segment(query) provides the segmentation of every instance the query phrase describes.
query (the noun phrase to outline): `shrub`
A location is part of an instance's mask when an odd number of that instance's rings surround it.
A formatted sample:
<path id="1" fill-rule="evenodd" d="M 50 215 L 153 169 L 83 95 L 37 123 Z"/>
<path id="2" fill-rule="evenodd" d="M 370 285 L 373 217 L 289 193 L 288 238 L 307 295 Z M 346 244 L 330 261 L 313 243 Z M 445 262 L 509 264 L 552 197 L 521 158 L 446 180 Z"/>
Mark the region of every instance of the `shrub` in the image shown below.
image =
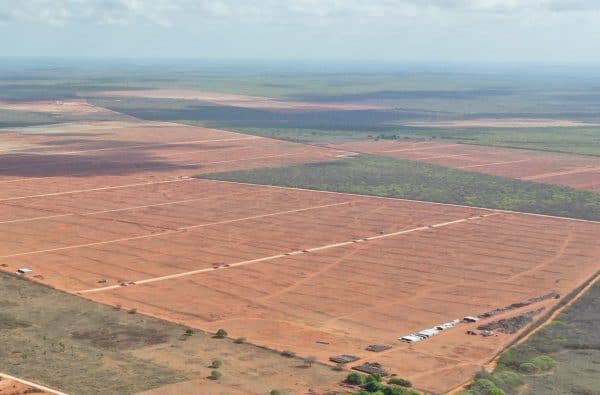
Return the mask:
<path id="1" fill-rule="evenodd" d="M 220 368 L 222 366 L 223 362 L 221 359 L 214 359 L 212 362 L 210 367 L 216 369 Z"/>
<path id="2" fill-rule="evenodd" d="M 367 377 L 365 381 L 368 382 L 376 382 L 378 383 L 382 381 L 382 376 L 378 374 L 372 374 L 368 376 Z"/>
<path id="3" fill-rule="evenodd" d="M 185 335 L 186 336 L 192 336 L 194 334 L 194 330 L 190 329 L 191 328 L 186 329 L 184 336 Z"/>
<path id="4" fill-rule="evenodd" d="M 297 355 L 293 352 L 288 350 L 285 350 L 281 352 L 281 355 L 286 357 L 291 358 L 295 357 Z"/>
<path id="5" fill-rule="evenodd" d="M 358 373 L 353 372 L 347 375 L 345 382 L 349 384 L 356 385 L 360 385 L 364 383 L 365 381 L 365 376 L 362 375 Z"/>
<path id="6" fill-rule="evenodd" d="M 135 308 L 133 308 L 127 311 L 129 312 L 127 313 L 131 314 L 135 314 L 137 313 L 137 309 Z"/>
<path id="7" fill-rule="evenodd" d="M 492 381 L 499 387 L 505 390 L 510 390 L 511 392 L 517 388 L 524 383 L 523 379 L 518 373 L 511 371 L 499 371 L 501 372 L 496 372 L 490 375 L 489 378 Z"/>
<path id="8" fill-rule="evenodd" d="M 364 384 L 363 388 L 369 392 L 373 393 L 383 389 L 383 385 L 380 382 L 373 380 L 369 381 L 368 381 Z"/>
<path id="9" fill-rule="evenodd" d="M 333 368 L 333 370 L 338 371 L 342 371 L 344 370 L 346 365 L 343 363 L 337 363 Z"/>
<path id="10" fill-rule="evenodd" d="M 270 391 L 270 395 L 283 395 L 283 392 L 282 392 L 278 390 L 275 389 Z"/>
<path id="11" fill-rule="evenodd" d="M 470 390 L 473 394 L 490 395 L 505 395 L 505 393 L 502 389 L 497 387 L 495 383 L 488 379 L 478 379 L 471 385 Z"/>
<path id="12" fill-rule="evenodd" d="M 224 338 L 228 336 L 228 334 L 226 330 L 221 328 L 222 329 L 218 329 L 218 331 L 216 333 L 216 337 L 219 338 Z"/>
<path id="13" fill-rule="evenodd" d="M 395 378 L 391 378 L 388 380 L 388 384 L 401 385 L 399 386 L 408 387 L 412 387 L 412 383 L 408 380 L 401 378 L 393 377 Z"/>
<path id="14" fill-rule="evenodd" d="M 237 344 L 242 344 L 246 342 L 246 338 L 244 337 L 240 337 L 236 339 L 233 341 Z"/>
<path id="15" fill-rule="evenodd" d="M 529 361 L 536 367 L 537 371 L 547 371 L 553 368 L 557 365 L 557 362 L 552 358 L 548 356 L 544 355 L 531 359 L 533 360 Z"/>
<path id="16" fill-rule="evenodd" d="M 214 380 L 218 380 L 222 377 L 222 373 L 217 370 L 213 370 L 211 373 L 211 374 L 210 378 Z"/>
<path id="17" fill-rule="evenodd" d="M 520 364 L 518 370 L 524 373 L 533 373 L 537 372 L 537 368 L 533 363 L 529 362 L 525 362 L 525 363 Z"/>

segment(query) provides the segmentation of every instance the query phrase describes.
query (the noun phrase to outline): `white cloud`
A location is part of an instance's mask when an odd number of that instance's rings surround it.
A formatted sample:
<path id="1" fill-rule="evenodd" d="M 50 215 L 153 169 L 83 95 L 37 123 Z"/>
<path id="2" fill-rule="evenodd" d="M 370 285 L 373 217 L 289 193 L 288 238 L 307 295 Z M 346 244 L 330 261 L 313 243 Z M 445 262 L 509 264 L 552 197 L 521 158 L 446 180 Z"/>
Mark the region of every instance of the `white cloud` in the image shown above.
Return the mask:
<path id="1" fill-rule="evenodd" d="M 197 18 L 226 17 L 242 19 L 255 18 L 265 18 L 282 23 L 291 22 L 297 19 L 328 19 L 345 18 L 354 19 L 418 16 L 425 17 L 435 12 L 458 14 L 463 13 L 490 13 L 502 16 L 530 14 L 600 11 L 600 2 L 585 0 L 368 0 L 231 0 L 18 0 L 0 0 L 0 20 L 7 21 L 11 20 L 44 23 L 55 26 L 60 26 L 73 22 L 127 25 L 137 23 L 145 23 L 163 26 L 168 26 L 181 19 L 192 16 Z"/>

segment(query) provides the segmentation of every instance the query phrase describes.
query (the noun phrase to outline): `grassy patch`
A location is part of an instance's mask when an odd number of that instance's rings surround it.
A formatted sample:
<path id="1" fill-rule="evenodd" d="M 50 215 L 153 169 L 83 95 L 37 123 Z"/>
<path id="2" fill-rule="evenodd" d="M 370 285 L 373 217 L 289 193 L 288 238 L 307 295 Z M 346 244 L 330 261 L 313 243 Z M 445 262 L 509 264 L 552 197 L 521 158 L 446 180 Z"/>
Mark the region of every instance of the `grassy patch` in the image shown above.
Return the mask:
<path id="1" fill-rule="evenodd" d="M 329 367 L 317 364 L 309 372 L 298 367 L 301 358 L 286 358 L 273 351 L 245 343 L 236 344 L 232 339 L 213 339 L 211 334 L 139 314 L 128 314 L 127 310 L 102 305 L 10 275 L 0 273 L 0 371 L 37 382 L 73 394 L 126 394 L 155 389 L 157 393 L 219 393 L 234 385 L 242 393 L 266 393 L 275 386 L 288 389 L 290 376 L 294 375 L 296 385 L 289 393 L 300 393 L 309 388 L 334 385 L 342 378 L 341 373 L 332 371 Z M 226 386 L 219 390 L 215 383 L 202 380 L 211 374 L 210 362 L 218 357 L 226 361 L 219 369 L 224 374 L 218 381 Z"/>
<path id="2" fill-rule="evenodd" d="M 593 220 L 600 220 L 600 194 L 591 192 L 544 184 L 515 180 L 479 173 L 469 172 L 416 162 L 368 155 L 362 155 L 357 157 L 333 162 L 299 165 L 279 168 L 248 170 L 198 176 L 203 178 L 293 187 L 428 201 L 535 213 Z"/>

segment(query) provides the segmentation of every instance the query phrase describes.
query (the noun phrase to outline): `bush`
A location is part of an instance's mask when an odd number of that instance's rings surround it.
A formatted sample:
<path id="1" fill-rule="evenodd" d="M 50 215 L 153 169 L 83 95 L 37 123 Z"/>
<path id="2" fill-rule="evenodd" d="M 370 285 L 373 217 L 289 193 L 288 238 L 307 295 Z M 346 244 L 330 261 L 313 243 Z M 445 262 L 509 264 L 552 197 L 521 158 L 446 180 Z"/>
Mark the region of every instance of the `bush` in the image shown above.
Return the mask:
<path id="1" fill-rule="evenodd" d="M 223 362 L 221 359 L 214 359 L 212 362 L 210 367 L 216 369 L 220 368 L 222 366 Z"/>
<path id="2" fill-rule="evenodd" d="M 537 371 L 547 371 L 553 369 L 557 364 L 557 362 L 552 358 L 548 356 L 544 355 L 535 358 L 530 361 L 535 367 L 536 367 Z"/>
<path id="3" fill-rule="evenodd" d="M 356 385 L 360 385 L 364 383 L 365 381 L 365 376 L 362 375 L 358 373 L 353 372 L 347 375 L 345 382 L 349 384 Z"/>
<path id="4" fill-rule="evenodd" d="M 388 384 L 401 385 L 399 386 L 408 387 L 412 387 L 412 383 L 408 380 L 401 378 L 393 377 L 395 378 L 391 378 L 388 380 Z"/>
<path id="5" fill-rule="evenodd" d="M 211 373 L 211 374 L 210 378 L 214 380 L 218 380 L 222 377 L 222 373 L 217 370 L 213 370 Z"/>
<path id="6" fill-rule="evenodd" d="M 285 350 L 281 352 L 281 355 L 286 357 L 291 358 L 295 357 L 297 355 L 293 352 L 288 350 Z"/>
<path id="7" fill-rule="evenodd" d="M 219 338 L 224 338 L 228 336 L 228 334 L 226 330 L 221 328 L 222 329 L 218 329 L 218 331 L 216 333 L 216 337 Z"/>
<path id="8" fill-rule="evenodd" d="M 533 373 L 537 372 L 537 368 L 533 363 L 529 362 L 525 362 L 525 363 L 520 364 L 518 370 L 524 373 Z"/>
<path id="9" fill-rule="evenodd" d="M 338 371 L 343 371 L 345 369 L 346 365 L 347 364 L 341 363 L 337 363 L 333 368 L 333 370 Z"/>
<path id="10" fill-rule="evenodd" d="M 275 389 L 270 391 L 270 395 L 283 395 L 283 392 L 282 392 L 278 390 Z"/>
<path id="11" fill-rule="evenodd" d="M 369 392 L 373 393 L 383 389 L 384 388 L 382 384 L 380 382 L 373 380 L 369 381 L 368 381 L 364 384 L 363 388 Z"/>
<path id="12" fill-rule="evenodd" d="M 472 393 L 480 395 L 505 395 L 505 391 L 496 386 L 494 382 L 488 379 L 478 379 L 473 383 L 469 389 Z"/>
<path id="13" fill-rule="evenodd" d="M 246 338 L 244 337 L 240 337 L 236 339 L 233 341 L 237 344 L 242 344 L 246 342 Z"/>
<path id="14" fill-rule="evenodd" d="M 127 313 L 131 314 L 135 314 L 137 313 L 137 309 L 135 308 L 133 308 L 127 311 L 129 312 Z"/>
<path id="15" fill-rule="evenodd" d="M 189 328 L 187 329 L 186 330 L 184 335 L 187 336 L 192 336 L 194 334 L 194 330 Z"/>
<path id="16" fill-rule="evenodd" d="M 518 373 L 511 371 L 502 371 L 498 372 L 495 372 L 489 376 L 491 381 L 492 381 L 499 387 L 506 391 L 511 391 L 511 392 L 523 384 L 524 382 L 522 378 Z"/>
<path id="17" fill-rule="evenodd" d="M 368 376 L 367 377 L 365 381 L 366 382 L 376 382 L 378 383 L 382 381 L 382 376 L 378 374 L 372 374 Z"/>

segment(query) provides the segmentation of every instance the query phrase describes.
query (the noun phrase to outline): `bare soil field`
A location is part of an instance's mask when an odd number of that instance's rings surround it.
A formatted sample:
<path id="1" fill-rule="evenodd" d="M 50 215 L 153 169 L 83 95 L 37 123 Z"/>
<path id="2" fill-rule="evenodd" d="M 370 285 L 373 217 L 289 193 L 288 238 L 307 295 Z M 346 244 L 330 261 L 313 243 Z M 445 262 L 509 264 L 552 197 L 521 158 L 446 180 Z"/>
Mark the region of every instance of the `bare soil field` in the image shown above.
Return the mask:
<path id="1" fill-rule="evenodd" d="M 600 191 L 600 158 L 591 156 L 544 152 L 518 149 L 491 147 L 444 142 L 422 141 L 400 141 L 387 140 L 383 141 L 366 141 L 345 143 L 331 146 L 340 149 L 364 153 L 369 153 L 428 163 L 470 171 L 480 172 L 505 177 L 559 185 L 585 190 Z"/>
<path id="2" fill-rule="evenodd" d="M 224 106 L 280 111 L 329 111 L 334 110 L 339 111 L 366 110 L 383 109 L 379 106 L 363 104 L 343 103 L 319 103 L 288 101 L 279 100 L 267 97 L 253 96 L 204 91 L 186 90 L 160 89 L 162 90 L 154 90 L 112 91 L 100 92 L 103 96 L 148 98 L 193 100 L 211 103 Z"/>
<path id="3" fill-rule="evenodd" d="M 22 198 L 28 196 L 62 193 L 70 193 L 99 188 L 116 188 L 132 184 L 171 181 L 183 176 L 210 172 L 331 160 L 345 153 L 339 150 L 313 147 L 219 130 L 165 123 L 129 122 L 91 122 L 5 130 L 3 137 L 13 147 L 0 151 L 0 201 Z"/>
<path id="4" fill-rule="evenodd" d="M 250 342 L 276 349 L 289 349 L 301 355 L 316 355 L 322 362 L 337 354 L 355 354 L 368 361 L 378 361 L 393 372 L 411 379 L 422 389 L 444 391 L 468 378 L 514 337 L 502 334 L 491 338 L 466 336 L 467 324 L 416 345 L 399 344 L 398 337 L 470 314 L 477 314 L 553 291 L 566 293 L 598 269 L 597 224 L 458 207 L 201 180 L 188 180 L 177 183 L 144 185 L 119 190 L 80 192 L 75 199 L 59 195 L 13 201 L 5 223 L 1 247 L 0 268 L 11 272 L 24 265 L 34 270 L 31 279 L 95 300 L 210 331 L 225 327 L 232 337 L 247 337 Z M 393 349 L 377 354 L 364 351 L 369 344 L 394 344 Z M 35 211 L 44 206 L 54 208 L 59 218 L 37 218 Z"/>
<path id="5" fill-rule="evenodd" d="M 598 271 L 600 250 L 597 240 L 600 223 L 492 211 L 483 209 L 284 188 L 276 188 L 187 178 L 197 173 L 332 160 L 347 155 L 351 147 L 336 148 L 307 146 L 217 130 L 164 123 L 113 122 L 63 125 L 15 131 L 9 138 L 20 148 L 0 151 L 0 270 L 13 273 L 23 266 L 34 270 L 27 278 L 95 301 L 129 309 L 212 332 L 224 327 L 232 338 L 246 337 L 250 343 L 318 358 L 322 363 L 337 354 L 356 354 L 362 361 L 381 362 L 387 370 L 412 380 L 420 389 L 442 392 L 461 384 L 513 339 L 515 335 L 471 336 L 464 334 L 473 324 L 464 324 L 413 346 L 398 342 L 398 337 L 467 315 L 475 315 L 551 292 L 567 293 Z M 184 363 L 162 346 L 136 351 L 137 358 L 165 361 L 174 368 Z M 170 393 L 185 393 L 198 386 L 197 379 L 168 386 Z M 227 375 L 219 391 L 236 393 L 236 377 Z M 393 344 L 393 348 L 378 354 L 364 351 L 369 344 Z M 307 381 L 291 377 L 285 386 L 300 391 Z M 251 382 L 253 360 L 248 352 L 244 380 Z M 419 144 L 403 146 L 399 150 L 423 150 Z M 557 300 L 549 300 L 535 305 L 550 308 Z M 203 378 L 199 381 L 213 389 L 217 384 Z M 326 390 L 323 380 L 308 379 Z M 256 371 L 257 380 L 269 380 Z M 314 374 L 308 369 L 299 376 Z M 505 314 L 511 316 L 527 308 Z"/>
<path id="6" fill-rule="evenodd" d="M 480 119 L 446 121 L 416 122 L 403 123 L 404 126 L 442 128 L 535 128 L 558 127 L 598 126 L 597 124 L 571 120 L 551 119 L 511 118 L 489 119 L 482 118 Z"/>
<path id="7" fill-rule="evenodd" d="M 59 116 L 69 115 L 74 116 L 83 116 L 88 117 L 98 115 L 117 115 L 114 112 L 104 108 L 93 105 L 82 99 L 81 100 L 55 101 L 16 102 L 4 102 L 0 101 L 0 109 L 19 111 L 46 113 Z"/>

